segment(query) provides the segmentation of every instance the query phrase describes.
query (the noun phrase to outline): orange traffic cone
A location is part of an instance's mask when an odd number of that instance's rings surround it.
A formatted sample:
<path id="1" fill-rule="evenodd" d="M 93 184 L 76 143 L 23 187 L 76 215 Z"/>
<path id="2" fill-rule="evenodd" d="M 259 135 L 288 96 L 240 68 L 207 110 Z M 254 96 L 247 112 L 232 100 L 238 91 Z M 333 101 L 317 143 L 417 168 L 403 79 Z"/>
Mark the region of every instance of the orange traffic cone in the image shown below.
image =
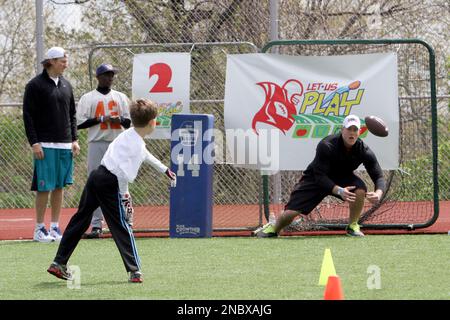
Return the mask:
<path id="1" fill-rule="evenodd" d="M 325 290 L 324 295 L 324 300 L 344 300 L 344 297 L 339 276 L 335 275 L 336 276 L 329 276 L 328 279 Z"/>

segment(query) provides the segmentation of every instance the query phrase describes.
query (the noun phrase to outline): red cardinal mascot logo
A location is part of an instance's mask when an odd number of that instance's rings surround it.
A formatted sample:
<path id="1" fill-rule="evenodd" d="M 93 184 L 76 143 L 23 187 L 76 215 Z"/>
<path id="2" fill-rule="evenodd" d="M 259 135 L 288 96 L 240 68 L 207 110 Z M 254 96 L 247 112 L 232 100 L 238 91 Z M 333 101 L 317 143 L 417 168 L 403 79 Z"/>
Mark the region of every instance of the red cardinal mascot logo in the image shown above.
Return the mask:
<path id="1" fill-rule="evenodd" d="M 286 81 L 282 87 L 272 82 L 260 82 L 256 84 L 261 86 L 265 93 L 265 101 L 262 107 L 255 115 L 252 121 L 252 128 L 257 135 L 256 125 L 259 121 L 276 127 L 284 133 L 290 129 L 294 123 L 293 115 L 298 114 L 295 106 L 298 102 L 297 98 L 303 94 L 303 85 L 297 80 L 291 79 Z"/>

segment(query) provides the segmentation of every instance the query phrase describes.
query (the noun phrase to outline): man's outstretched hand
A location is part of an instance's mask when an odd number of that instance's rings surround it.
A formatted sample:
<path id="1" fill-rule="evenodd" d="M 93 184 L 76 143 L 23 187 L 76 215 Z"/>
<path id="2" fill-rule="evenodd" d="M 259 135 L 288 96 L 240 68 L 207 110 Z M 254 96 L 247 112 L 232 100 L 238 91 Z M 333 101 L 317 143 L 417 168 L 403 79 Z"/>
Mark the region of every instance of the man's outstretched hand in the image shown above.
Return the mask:
<path id="1" fill-rule="evenodd" d="M 382 192 L 381 190 L 377 190 L 374 192 L 368 192 L 366 193 L 366 197 L 370 203 L 374 204 L 380 201 L 381 200 Z"/>

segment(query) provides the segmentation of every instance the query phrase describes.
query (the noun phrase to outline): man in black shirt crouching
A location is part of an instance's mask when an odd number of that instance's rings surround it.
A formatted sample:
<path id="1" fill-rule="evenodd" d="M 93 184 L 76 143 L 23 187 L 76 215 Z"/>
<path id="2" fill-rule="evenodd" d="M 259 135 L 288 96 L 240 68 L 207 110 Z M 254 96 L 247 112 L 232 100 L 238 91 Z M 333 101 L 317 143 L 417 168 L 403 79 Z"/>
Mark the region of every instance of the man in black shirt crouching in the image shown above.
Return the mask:
<path id="1" fill-rule="evenodd" d="M 381 198 L 385 189 L 385 181 L 381 168 L 373 151 L 359 138 L 360 120 L 358 116 L 350 115 L 344 119 L 342 130 L 340 134 L 330 135 L 319 142 L 314 159 L 303 173 L 302 177 L 294 187 L 284 211 L 279 217 L 274 225 L 270 223 L 255 232 L 257 236 L 263 238 L 276 237 L 281 230 L 292 222 L 296 216 L 303 214 L 307 215 L 329 194 L 348 202 L 350 211 L 349 224 L 346 229 L 348 235 L 360 237 L 364 236 L 358 223 L 366 197 L 370 203 L 377 203 Z M 375 185 L 375 192 L 368 192 L 365 184 L 354 172 L 362 163 Z"/>

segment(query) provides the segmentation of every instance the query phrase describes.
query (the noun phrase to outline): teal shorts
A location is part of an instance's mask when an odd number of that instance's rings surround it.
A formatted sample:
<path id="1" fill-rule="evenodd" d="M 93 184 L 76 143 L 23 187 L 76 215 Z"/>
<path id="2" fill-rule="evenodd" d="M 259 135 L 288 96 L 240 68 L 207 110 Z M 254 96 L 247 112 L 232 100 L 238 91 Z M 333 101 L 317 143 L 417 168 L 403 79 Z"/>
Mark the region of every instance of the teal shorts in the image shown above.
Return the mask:
<path id="1" fill-rule="evenodd" d="M 67 185 L 73 184 L 73 159 L 72 150 L 66 149 L 43 148 L 44 154 L 44 159 L 40 160 L 34 158 L 34 171 L 31 189 L 33 191 L 40 191 L 44 192 L 65 187 Z"/>

